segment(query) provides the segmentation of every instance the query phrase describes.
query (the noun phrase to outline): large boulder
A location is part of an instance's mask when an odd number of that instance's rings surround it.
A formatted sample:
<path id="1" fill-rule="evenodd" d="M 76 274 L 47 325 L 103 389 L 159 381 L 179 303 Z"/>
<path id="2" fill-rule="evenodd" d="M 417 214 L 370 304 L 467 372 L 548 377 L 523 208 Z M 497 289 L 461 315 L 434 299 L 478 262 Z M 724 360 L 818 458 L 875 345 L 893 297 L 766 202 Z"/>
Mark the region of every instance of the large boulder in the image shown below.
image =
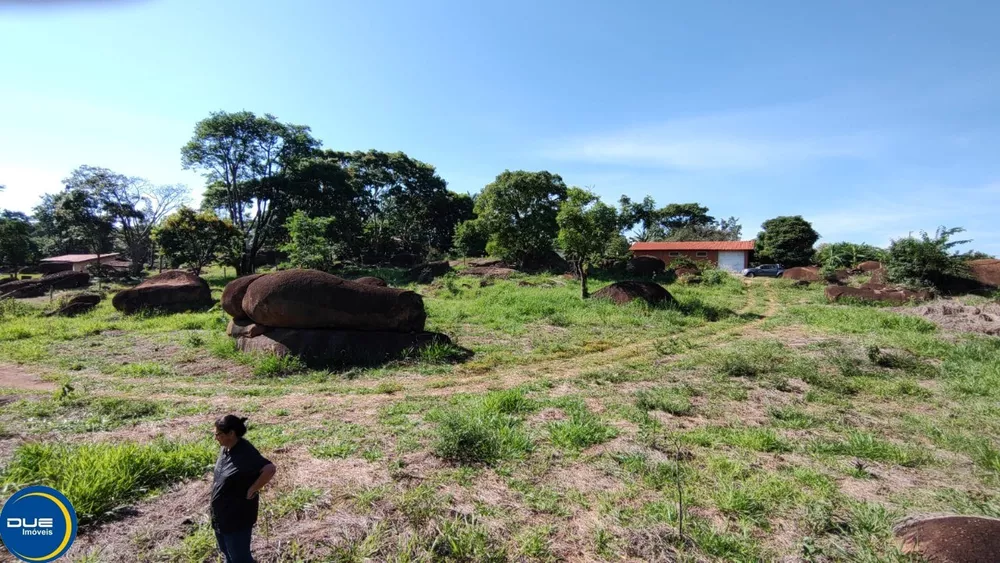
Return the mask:
<path id="1" fill-rule="evenodd" d="M 675 301 L 671 294 L 659 284 L 647 281 L 623 281 L 614 283 L 594 293 L 593 297 L 599 299 L 608 299 L 617 304 L 625 304 L 639 298 L 651 305 L 670 303 Z"/>
<path id="2" fill-rule="evenodd" d="M 1000 556 L 1000 519 L 974 516 L 961 516 L 945 515 L 910 519 L 896 526 L 894 532 L 904 554 L 918 555 L 921 559 L 937 563 L 965 563 L 997 561 Z"/>
<path id="3" fill-rule="evenodd" d="M 972 260 L 968 264 L 971 276 L 984 286 L 990 288 L 996 288 L 1000 287 L 1000 260 L 994 259 Z"/>
<path id="4" fill-rule="evenodd" d="M 636 256 L 629 260 L 626 266 L 626 270 L 630 275 L 640 277 L 652 277 L 656 275 L 661 274 L 665 271 L 666 267 L 665 263 L 661 259 L 651 256 Z"/>
<path id="5" fill-rule="evenodd" d="M 72 289 L 88 286 L 90 281 L 90 275 L 85 272 L 65 271 L 44 276 L 38 279 L 24 279 L 5 283 L 0 289 L 0 297 L 25 298 L 42 296 L 51 289 Z"/>
<path id="6" fill-rule="evenodd" d="M 347 366 L 375 364 L 402 357 L 407 353 L 433 343 L 449 344 L 451 340 L 443 334 L 419 331 L 413 332 L 370 331 L 320 329 L 295 329 L 277 328 L 257 337 L 237 337 L 237 347 L 244 352 L 259 352 L 280 356 L 295 355 L 308 363 Z"/>
<path id="7" fill-rule="evenodd" d="M 242 302 L 242 310 L 255 322 L 269 327 L 307 329 L 311 328 L 410 332 L 423 331 L 426 315 L 421 296 L 412 291 L 358 284 L 321 271 L 311 270 L 289 270 L 259 277 L 248 286 Z"/>
<path id="8" fill-rule="evenodd" d="M 210 308 L 213 304 L 210 287 L 204 279 L 183 270 L 170 270 L 147 279 L 136 287 L 118 292 L 111 302 L 117 310 L 130 314 L 143 310 L 152 310 L 168 312 L 182 312 Z"/>
<path id="9" fill-rule="evenodd" d="M 882 264 L 877 261 L 866 261 L 858 264 L 856 269 L 865 272 L 871 272 L 876 270 L 880 270 L 884 269 Z"/>
<path id="10" fill-rule="evenodd" d="M 381 287 L 388 287 L 388 283 L 383 279 L 378 277 L 372 276 L 363 276 L 352 281 L 358 284 L 365 285 Z"/>
<path id="11" fill-rule="evenodd" d="M 263 274 L 253 274 L 237 278 L 226 285 L 221 296 L 221 303 L 224 311 L 235 319 L 245 319 L 249 318 L 242 308 L 242 302 L 247 289 L 252 282 L 259 278 Z"/>
<path id="12" fill-rule="evenodd" d="M 88 312 L 96 307 L 102 300 L 102 296 L 97 294 L 81 294 L 73 297 L 66 302 L 57 310 L 48 313 L 44 316 L 58 316 L 71 317 Z"/>
<path id="13" fill-rule="evenodd" d="M 785 279 L 798 280 L 810 282 L 818 282 L 823 281 L 823 279 L 819 272 L 819 268 L 812 266 L 808 266 L 806 267 L 795 267 L 784 270 L 781 277 Z"/>
<path id="14" fill-rule="evenodd" d="M 429 262 L 417 265 L 410 269 L 408 273 L 410 278 L 419 283 L 430 283 L 433 279 L 444 275 L 453 271 L 449 261 L 437 261 L 435 262 Z"/>
<path id="15" fill-rule="evenodd" d="M 934 297 L 930 292 L 925 290 L 915 291 L 904 289 L 887 288 L 883 289 L 859 288 L 831 285 L 825 289 L 825 295 L 829 301 L 836 302 L 846 299 L 854 299 L 864 301 L 886 302 L 899 305 L 911 302 L 928 301 Z"/>

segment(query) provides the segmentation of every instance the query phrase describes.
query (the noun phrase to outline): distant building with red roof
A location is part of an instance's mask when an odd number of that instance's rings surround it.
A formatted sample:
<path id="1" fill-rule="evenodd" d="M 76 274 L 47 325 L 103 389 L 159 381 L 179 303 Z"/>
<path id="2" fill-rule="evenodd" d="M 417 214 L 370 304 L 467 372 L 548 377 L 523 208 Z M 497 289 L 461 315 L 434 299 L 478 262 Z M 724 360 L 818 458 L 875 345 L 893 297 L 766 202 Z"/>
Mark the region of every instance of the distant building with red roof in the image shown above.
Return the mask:
<path id="1" fill-rule="evenodd" d="M 680 258 L 687 258 L 692 260 L 712 263 L 720 268 L 738 272 L 750 266 L 750 255 L 754 249 L 754 240 L 747 241 L 687 241 L 665 242 L 637 242 L 632 244 L 630 250 L 634 256 L 651 256 L 661 259 L 668 265 L 673 261 Z"/>

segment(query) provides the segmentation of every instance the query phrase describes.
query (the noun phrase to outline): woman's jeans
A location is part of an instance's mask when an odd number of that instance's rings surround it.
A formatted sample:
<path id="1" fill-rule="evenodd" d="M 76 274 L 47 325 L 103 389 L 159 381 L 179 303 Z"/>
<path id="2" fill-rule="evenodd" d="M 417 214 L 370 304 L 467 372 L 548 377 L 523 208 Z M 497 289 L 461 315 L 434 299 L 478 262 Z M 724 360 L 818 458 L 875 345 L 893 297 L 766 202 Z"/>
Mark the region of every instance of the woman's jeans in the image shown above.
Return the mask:
<path id="1" fill-rule="evenodd" d="M 218 529 L 214 529 L 215 534 L 219 548 L 223 555 L 226 563 L 254 563 L 251 552 L 251 536 L 252 528 L 246 528 L 246 529 L 228 533 L 221 533 Z"/>

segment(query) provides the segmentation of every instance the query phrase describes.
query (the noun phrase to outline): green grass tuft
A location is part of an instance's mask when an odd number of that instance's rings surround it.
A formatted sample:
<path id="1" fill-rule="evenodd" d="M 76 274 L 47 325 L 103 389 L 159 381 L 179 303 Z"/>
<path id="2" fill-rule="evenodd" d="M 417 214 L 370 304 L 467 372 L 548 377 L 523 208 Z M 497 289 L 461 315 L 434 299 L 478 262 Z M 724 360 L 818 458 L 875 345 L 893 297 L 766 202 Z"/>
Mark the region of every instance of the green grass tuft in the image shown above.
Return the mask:
<path id="1" fill-rule="evenodd" d="M 185 479 L 200 476 L 210 468 L 217 450 L 207 442 L 183 443 L 158 441 L 146 444 L 126 443 L 92 443 L 76 445 L 29 443 L 18 447 L 2 475 L 4 489 L 16 489 L 35 484 L 47 485 L 63 492 L 73 504 L 81 521 L 86 522 L 98 519 L 115 509 L 144 496 L 154 489 Z"/>

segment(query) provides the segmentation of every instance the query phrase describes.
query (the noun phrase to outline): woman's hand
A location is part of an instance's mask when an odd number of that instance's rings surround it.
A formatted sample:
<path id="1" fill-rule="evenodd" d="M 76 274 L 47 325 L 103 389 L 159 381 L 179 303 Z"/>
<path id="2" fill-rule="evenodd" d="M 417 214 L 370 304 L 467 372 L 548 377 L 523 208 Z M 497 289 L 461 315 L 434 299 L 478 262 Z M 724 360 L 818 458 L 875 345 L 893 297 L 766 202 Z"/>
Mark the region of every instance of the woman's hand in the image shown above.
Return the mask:
<path id="1" fill-rule="evenodd" d="M 246 500 L 250 500 L 257 496 L 258 490 L 252 487 L 247 491 Z"/>

